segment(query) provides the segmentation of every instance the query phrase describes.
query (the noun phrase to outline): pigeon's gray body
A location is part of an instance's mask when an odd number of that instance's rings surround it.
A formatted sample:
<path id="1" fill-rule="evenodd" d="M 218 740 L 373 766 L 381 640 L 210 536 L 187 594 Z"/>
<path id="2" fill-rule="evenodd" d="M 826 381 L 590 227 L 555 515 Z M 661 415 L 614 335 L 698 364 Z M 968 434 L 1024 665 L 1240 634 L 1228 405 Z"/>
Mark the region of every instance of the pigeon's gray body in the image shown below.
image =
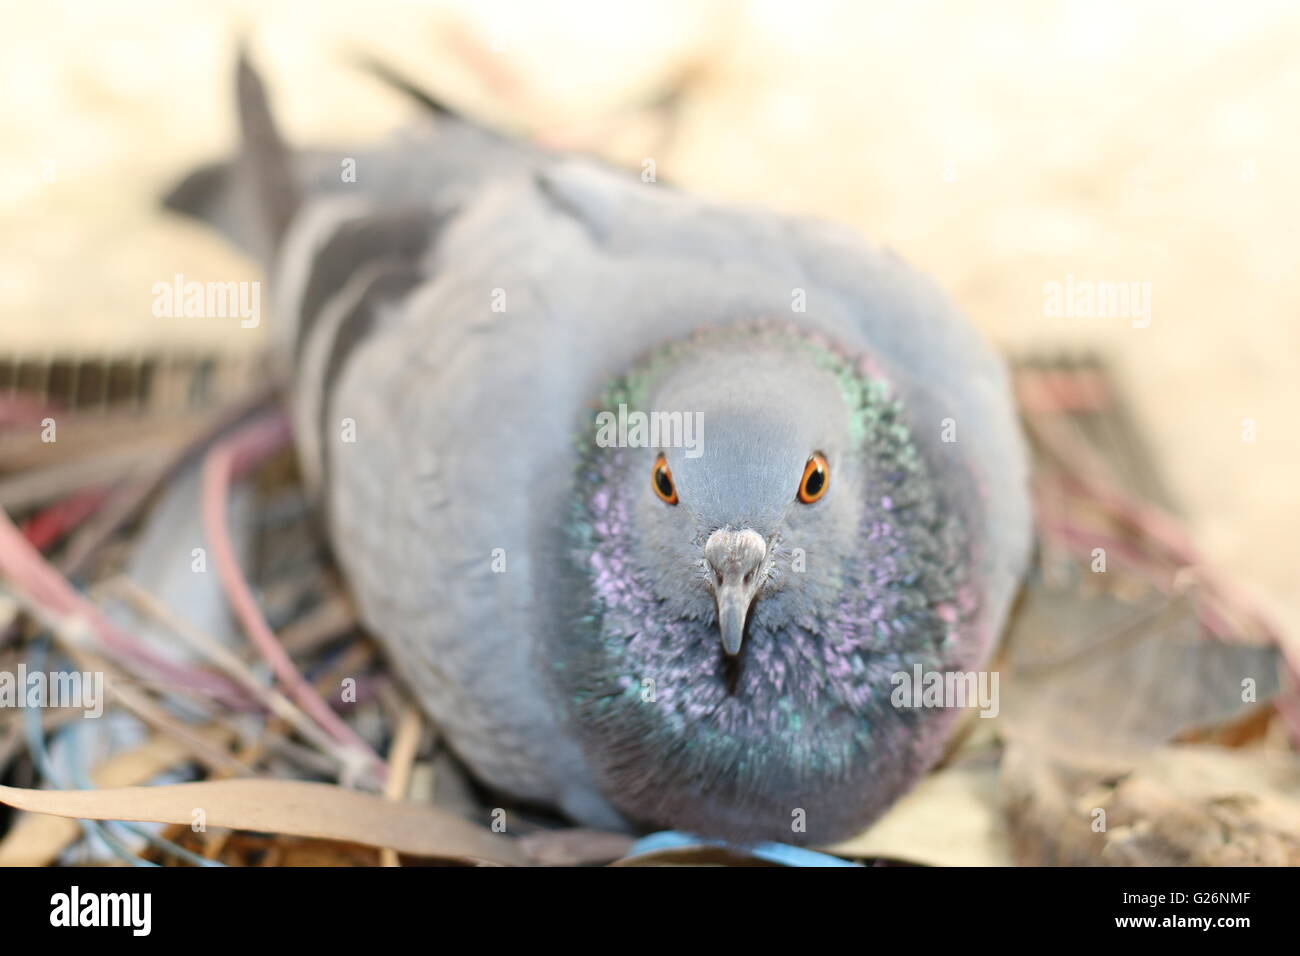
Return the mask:
<path id="1" fill-rule="evenodd" d="M 867 355 L 887 371 L 932 464 L 960 477 L 951 500 L 969 508 L 980 555 L 981 609 L 970 660 L 980 663 L 1000 630 L 1024 564 L 1028 540 L 1025 463 L 1002 364 L 937 291 L 888 252 L 868 247 L 848 230 L 762 211 L 715 205 L 581 158 L 556 156 L 496 137 L 452 118 L 437 117 L 383 151 L 352 156 L 301 156 L 295 161 L 304 192 L 273 262 L 277 333 L 294 370 L 293 411 L 304 472 L 322 496 L 333 544 L 363 617 L 458 753 L 485 782 L 519 798 L 557 805 L 583 823 L 616 825 L 621 815 L 545 677 L 559 596 L 584 593 L 565 554 L 581 441 L 604 389 L 649 352 L 703 330 L 770 318 L 818 333 L 848 354 Z M 947 418 L 956 425 L 956 442 L 939 442 Z M 348 158 L 355 159 L 355 183 L 339 174 Z"/>

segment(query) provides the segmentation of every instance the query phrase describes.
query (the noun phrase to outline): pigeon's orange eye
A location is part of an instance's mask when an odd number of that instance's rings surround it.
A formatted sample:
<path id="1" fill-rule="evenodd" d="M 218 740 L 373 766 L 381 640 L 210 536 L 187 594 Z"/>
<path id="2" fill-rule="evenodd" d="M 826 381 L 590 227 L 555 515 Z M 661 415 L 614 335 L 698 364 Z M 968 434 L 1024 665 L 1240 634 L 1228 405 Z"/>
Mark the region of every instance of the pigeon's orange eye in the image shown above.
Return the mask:
<path id="1" fill-rule="evenodd" d="M 809 459 L 805 467 L 797 495 L 799 502 L 810 504 L 820 499 L 826 492 L 829 481 L 829 469 L 825 457 L 820 453 L 814 453 Z"/>
<path id="2" fill-rule="evenodd" d="M 661 500 L 670 505 L 678 504 L 678 498 L 670 469 L 662 453 L 656 460 L 652 473 L 652 486 L 656 494 Z"/>

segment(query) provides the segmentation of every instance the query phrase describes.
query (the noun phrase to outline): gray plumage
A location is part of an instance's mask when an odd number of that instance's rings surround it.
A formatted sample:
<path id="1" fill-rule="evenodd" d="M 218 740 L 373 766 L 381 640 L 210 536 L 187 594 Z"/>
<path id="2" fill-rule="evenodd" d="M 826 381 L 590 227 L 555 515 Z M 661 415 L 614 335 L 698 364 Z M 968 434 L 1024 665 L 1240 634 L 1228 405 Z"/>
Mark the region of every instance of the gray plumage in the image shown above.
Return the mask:
<path id="1" fill-rule="evenodd" d="M 259 195 L 238 165 L 201 170 L 173 195 L 172 205 L 216 222 L 251 249 L 268 249 L 279 352 L 294 371 L 293 418 L 304 474 L 321 496 L 335 551 L 364 619 L 456 750 L 487 784 L 520 798 L 553 804 L 587 825 L 655 824 L 741 839 L 823 840 L 844 835 L 877 815 L 935 759 L 951 716 L 888 714 L 888 671 L 915 662 L 972 669 L 985 662 L 1025 565 L 1029 536 L 1025 459 L 1001 362 L 930 283 L 845 228 L 708 202 L 581 157 L 548 154 L 445 115 L 434 115 L 381 149 L 355 153 L 355 183 L 340 176 L 343 155 L 294 154 L 295 206 L 278 243 L 254 220 L 229 213 L 231 195 Z M 596 449 L 592 414 L 642 387 L 650 408 L 704 413 L 703 456 L 662 449 L 682 502 L 668 506 L 650 486 L 657 449 Z M 724 568 L 751 602 L 743 644 L 724 648 L 716 637 Z M 794 497 L 805 462 L 816 451 L 831 462 L 825 499 L 805 506 Z M 600 572 L 616 560 L 628 579 L 601 583 Z M 807 831 L 790 830 L 792 811 L 806 811 Z M 796 549 L 807 558 L 806 574 L 791 564 Z M 948 419 L 957 441 L 940 439 Z"/>

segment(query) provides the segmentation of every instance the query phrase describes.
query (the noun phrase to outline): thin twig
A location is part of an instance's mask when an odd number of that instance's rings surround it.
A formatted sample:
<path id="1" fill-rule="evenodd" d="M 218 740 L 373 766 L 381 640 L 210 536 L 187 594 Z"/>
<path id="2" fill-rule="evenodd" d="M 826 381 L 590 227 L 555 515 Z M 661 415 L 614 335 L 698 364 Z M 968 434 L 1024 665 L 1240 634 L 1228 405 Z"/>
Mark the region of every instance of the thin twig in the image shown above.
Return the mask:
<path id="1" fill-rule="evenodd" d="M 405 800 L 410 783 L 412 767 L 419 748 L 422 728 L 422 719 L 419 710 L 413 705 L 408 704 L 402 712 L 388 756 L 389 775 L 384 788 L 384 795 L 391 800 Z M 398 867 L 400 863 L 397 852 L 389 847 L 381 850 L 381 867 Z"/>
<path id="2" fill-rule="evenodd" d="M 266 688 L 238 656 L 208 634 L 176 615 L 151 593 L 127 577 L 120 576 L 104 583 L 98 590 L 119 595 L 143 612 L 161 623 L 244 687 L 272 713 L 291 726 L 309 742 L 332 758 L 341 772 L 350 770 L 354 761 L 350 753 L 341 747 L 288 698 L 273 688 Z"/>

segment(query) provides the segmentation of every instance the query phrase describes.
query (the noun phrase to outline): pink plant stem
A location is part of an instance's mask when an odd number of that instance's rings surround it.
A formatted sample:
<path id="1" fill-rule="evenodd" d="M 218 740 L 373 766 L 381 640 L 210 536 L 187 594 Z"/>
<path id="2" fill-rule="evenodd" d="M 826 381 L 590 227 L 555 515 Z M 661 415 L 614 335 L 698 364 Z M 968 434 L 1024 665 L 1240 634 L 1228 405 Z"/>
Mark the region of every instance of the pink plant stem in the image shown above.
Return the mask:
<path id="1" fill-rule="evenodd" d="M 80 491 L 45 509 L 24 522 L 21 531 L 38 551 L 46 550 L 96 512 L 109 496 L 109 489 L 104 487 L 91 487 Z"/>
<path id="2" fill-rule="evenodd" d="M 326 703 L 298 670 L 267 623 L 236 560 L 227 525 L 227 499 L 231 479 L 247 473 L 257 464 L 287 443 L 290 433 L 286 416 L 278 411 L 271 415 L 255 420 L 213 446 L 206 456 L 203 465 L 201 506 L 205 531 L 216 567 L 228 599 L 249 638 L 272 669 L 286 694 L 334 740 L 368 757 L 381 776 L 387 767 L 363 739 L 352 730 Z"/>
<path id="3" fill-rule="evenodd" d="M 16 527 L 4 509 L 0 508 L 0 574 L 13 582 L 46 612 L 53 616 L 83 619 L 103 644 L 119 657 L 140 667 L 172 686 L 214 696 L 230 701 L 245 702 L 248 696 L 232 682 L 214 673 L 171 663 L 154 655 L 106 617 L 96 605 L 78 592 L 57 570 L 50 565 Z"/>

